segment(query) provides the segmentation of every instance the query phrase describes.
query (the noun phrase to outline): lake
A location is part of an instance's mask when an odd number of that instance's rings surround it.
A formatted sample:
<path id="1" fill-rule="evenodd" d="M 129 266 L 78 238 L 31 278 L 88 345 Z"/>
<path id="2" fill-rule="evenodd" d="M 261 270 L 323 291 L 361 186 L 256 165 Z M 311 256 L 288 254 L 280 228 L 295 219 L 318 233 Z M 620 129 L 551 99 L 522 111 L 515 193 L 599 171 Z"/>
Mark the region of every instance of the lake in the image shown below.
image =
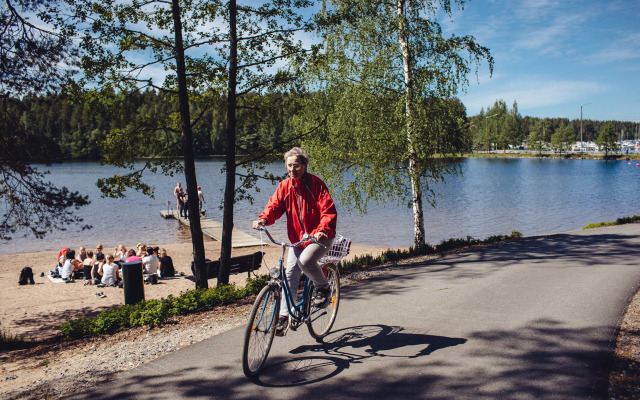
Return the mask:
<path id="1" fill-rule="evenodd" d="M 437 209 L 425 204 L 425 225 L 427 242 L 435 244 L 445 239 L 472 237 L 480 239 L 517 230 L 527 236 L 580 229 L 591 222 L 614 220 L 620 217 L 638 215 L 640 167 L 625 161 L 535 159 L 469 158 L 462 161 L 462 176 L 451 176 L 446 183 L 436 185 Z M 159 212 L 167 207 L 168 200 L 175 209 L 173 190 L 178 180 L 185 184 L 184 177 L 170 177 L 151 173 L 145 181 L 156 188 L 155 199 L 132 191 L 123 199 L 102 199 L 95 184 L 98 179 L 122 171 L 110 166 L 102 166 L 96 162 L 71 162 L 48 166 L 36 165 L 39 171 L 49 170 L 48 180 L 90 196 L 91 204 L 77 212 L 94 228 L 85 231 L 72 227 L 63 232 L 55 232 L 42 239 L 15 236 L 13 240 L 0 243 L 0 254 L 38 251 L 57 250 L 64 246 L 94 248 L 98 241 L 109 248 L 121 243 L 130 248 L 137 243 L 158 244 L 190 241 L 189 230 L 174 220 L 164 220 Z M 366 215 L 346 212 L 342 205 L 338 204 L 339 219 L 338 231 L 360 245 L 398 248 L 413 245 L 412 210 L 390 203 L 379 205 L 372 204 Z M 224 177 L 220 171 L 224 162 L 217 160 L 199 160 L 196 164 L 199 185 L 203 187 L 208 217 L 222 221 L 222 211 L 218 208 L 223 198 Z M 276 187 L 263 181 L 260 193 L 255 193 L 255 204 L 244 201 L 235 205 L 235 227 L 257 236 L 250 224 L 261 211 Z M 286 239 L 284 217 L 272 229 L 278 238 Z M 285 173 L 284 164 L 277 163 L 271 166 L 274 172 Z"/>

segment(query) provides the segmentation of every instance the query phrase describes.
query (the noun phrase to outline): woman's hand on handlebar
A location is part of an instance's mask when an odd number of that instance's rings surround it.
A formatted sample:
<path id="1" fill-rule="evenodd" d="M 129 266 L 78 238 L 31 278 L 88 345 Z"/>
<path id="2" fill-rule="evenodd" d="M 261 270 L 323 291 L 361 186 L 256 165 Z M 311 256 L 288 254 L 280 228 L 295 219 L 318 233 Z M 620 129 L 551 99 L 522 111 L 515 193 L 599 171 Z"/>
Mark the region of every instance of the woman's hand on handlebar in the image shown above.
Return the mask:
<path id="1" fill-rule="evenodd" d="M 315 237 L 316 242 L 319 242 L 323 240 L 328 238 L 328 236 L 325 232 L 321 231 L 318 232 L 313 235 L 314 239 Z"/>
<path id="2" fill-rule="evenodd" d="M 259 219 L 255 221 L 253 221 L 253 229 L 260 229 L 260 227 L 265 226 L 267 221 L 264 219 Z"/>

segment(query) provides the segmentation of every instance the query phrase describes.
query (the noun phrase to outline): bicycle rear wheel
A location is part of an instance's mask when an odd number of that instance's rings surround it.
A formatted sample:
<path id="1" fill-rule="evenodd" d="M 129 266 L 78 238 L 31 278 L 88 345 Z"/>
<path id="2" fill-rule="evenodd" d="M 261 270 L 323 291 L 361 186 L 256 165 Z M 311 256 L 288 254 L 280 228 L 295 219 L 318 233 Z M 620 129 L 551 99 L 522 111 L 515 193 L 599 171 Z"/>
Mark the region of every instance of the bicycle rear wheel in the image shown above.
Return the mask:
<path id="1" fill-rule="evenodd" d="M 319 308 L 313 305 L 313 299 L 309 299 L 309 317 L 308 326 L 309 332 L 314 339 L 320 340 L 329 333 L 337 315 L 340 297 L 340 277 L 338 267 L 334 264 L 327 264 L 323 269 L 326 267 L 326 276 L 331 289 L 330 295 L 331 299 L 330 303 L 324 308 Z"/>
<path id="2" fill-rule="evenodd" d="M 245 333 L 242 361 L 243 369 L 246 376 L 250 378 L 255 378 L 260 373 L 263 368 L 272 344 L 279 315 L 280 301 L 280 290 L 275 286 L 265 286 L 258 295 L 253 305 Z"/>

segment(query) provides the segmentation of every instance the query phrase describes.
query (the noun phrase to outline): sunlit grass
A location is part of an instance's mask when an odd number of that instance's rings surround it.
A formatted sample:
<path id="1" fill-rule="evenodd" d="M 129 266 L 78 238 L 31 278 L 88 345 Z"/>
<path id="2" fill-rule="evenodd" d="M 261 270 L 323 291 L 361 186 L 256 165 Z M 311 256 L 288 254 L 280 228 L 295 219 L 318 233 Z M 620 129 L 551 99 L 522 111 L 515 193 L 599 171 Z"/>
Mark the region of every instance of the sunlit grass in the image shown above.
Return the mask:
<path id="1" fill-rule="evenodd" d="M 584 230 L 609 226 L 622 225 L 624 224 L 640 222 L 640 216 L 633 216 L 631 217 L 624 217 L 620 218 L 615 221 L 606 221 L 594 223 L 590 223 L 582 229 Z"/>

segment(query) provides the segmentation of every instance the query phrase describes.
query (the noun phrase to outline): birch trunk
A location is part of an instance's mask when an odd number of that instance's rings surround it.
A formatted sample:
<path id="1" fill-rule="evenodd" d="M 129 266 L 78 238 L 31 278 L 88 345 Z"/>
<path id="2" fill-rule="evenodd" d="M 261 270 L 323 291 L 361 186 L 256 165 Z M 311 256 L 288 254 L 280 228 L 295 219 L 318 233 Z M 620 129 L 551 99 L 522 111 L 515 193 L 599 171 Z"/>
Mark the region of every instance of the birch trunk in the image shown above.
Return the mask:
<path id="1" fill-rule="evenodd" d="M 414 246 L 418 247 L 425 244 L 425 238 L 424 219 L 422 201 L 422 189 L 420 179 L 420 168 L 414 144 L 414 118 L 415 114 L 414 109 L 414 100 L 412 68 L 412 55 L 409 47 L 407 23 L 405 16 L 405 0 L 398 0 L 397 5 L 399 40 L 402 52 L 404 72 L 405 92 L 406 131 L 409 162 L 409 172 L 411 181 L 412 193 L 412 202 L 414 221 Z"/>

